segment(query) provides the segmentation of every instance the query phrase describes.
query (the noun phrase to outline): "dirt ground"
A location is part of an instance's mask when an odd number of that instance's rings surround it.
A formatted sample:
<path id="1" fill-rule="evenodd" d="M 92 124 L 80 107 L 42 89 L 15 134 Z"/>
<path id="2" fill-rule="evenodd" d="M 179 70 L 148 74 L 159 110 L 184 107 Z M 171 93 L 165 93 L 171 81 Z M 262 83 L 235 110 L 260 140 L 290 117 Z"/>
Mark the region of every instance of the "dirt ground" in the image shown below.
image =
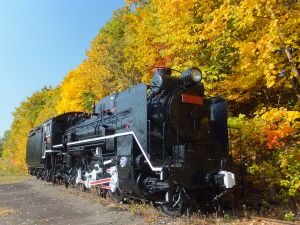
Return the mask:
<path id="1" fill-rule="evenodd" d="M 0 225 L 33 224 L 70 224 L 74 225 L 81 224 L 89 225 L 96 224 L 102 225 L 116 224 L 146 224 L 141 216 L 134 215 L 127 210 L 119 207 L 108 207 L 93 200 L 88 198 L 83 194 L 75 189 L 70 189 L 66 190 L 63 186 L 55 186 L 51 183 L 43 182 L 30 177 L 29 179 L 14 183 L 0 185 Z"/>
<path id="2" fill-rule="evenodd" d="M 205 217 L 197 215 L 193 215 L 189 218 L 182 217 L 180 218 L 170 218 L 159 212 L 148 204 L 126 204 L 122 205 L 113 203 L 111 200 L 98 197 L 95 193 L 86 193 L 74 188 L 65 189 L 64 186 L 59 186 L 27 176 L 27 177 L 8 179 L 0 179 L 0 225 L 44 224 L 48 225 L 51 224 L 90 225 L 103 224 L 107 225 L 111 224 L 118 225 L 124 224 L 127 225 L 136 224 L 140 225 L 145 224 L 165 224 L 174 225 L 191 224 L 195 225 L 202 224 L 215 224 L 248 225 L 248 224 L 257 225 L 300 224 L 290 222 L 269 220 L 265 220 L 260 218 L 250 219 L 245 217 L 241 218 L 224 217 L 220 218 L 212 216 Z"/>

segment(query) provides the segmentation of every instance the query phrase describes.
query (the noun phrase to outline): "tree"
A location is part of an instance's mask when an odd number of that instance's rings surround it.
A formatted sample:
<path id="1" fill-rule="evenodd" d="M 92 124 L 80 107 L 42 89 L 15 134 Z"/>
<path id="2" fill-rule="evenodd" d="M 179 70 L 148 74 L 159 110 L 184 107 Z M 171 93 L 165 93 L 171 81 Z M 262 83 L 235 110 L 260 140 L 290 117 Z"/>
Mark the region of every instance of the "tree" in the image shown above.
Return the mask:
<path id="1" fill-rule="evenodd" d="M 30 130 L 35 127 L 39 125 L 46 120 L 52 117 L 57 115 L 54 105 L 55 105 L 58 97 L 58 89 L 54 89 L 45 87 L 39 91 L 35 92 L 32 96 L 28 97 L 25 101 L 21 102 L 20 106 L 16 108 L 15 112 L 13 114 L 13 122 L 9 131 L 10 132 L 5 133 L 5 141 L 3 142 L 3 146 L 2 157 L 8 159 L 12 159 L 13 163 L 19 168 L 25 171 L 27 167 L 25 162 L 27 138 Z"/>
<path id="2" fill-rule="evenodd" d="M 113 17 L 100 31 L 91 44 L 91 48 L 86 52 L 87 58 L 77 68 L 69 72 L 62 83 L 61 90 L 61 99 L 57 106 L 58 113 L 62 113 L 70 111 L 90 111 L 92 103 L 105 96 L 122 90 L 140 82 L 141 75 L 134 68 L 130 69 L 126 68 L 125 65 L 127 59 L 124 50 L 126 45 L 126 41 L 124 35 L 126 22 L 125 17 L 129 9 L 125 8 L 115 12 Z"/>
<path id="3" fill-rule="evenodd" d="M 0 137 L 0 157 L 1 157 L 3 149 L 2 144 L 3 146 L 3 139 L 4 138 Z"/>
<path id="4" fill-rule="evenodd" d="M 7 130 L 4 132 L 4 136 L 2 137 L 0 137 L 0 157 L 1 159 L 3 148 L 4 148 L 3 145 L 9 138 L 9 134 L 10 134 L 9 130 Z"/>
<path id="5" fill-rule="evenodd" d="M 263 104 L 274 107 L 279 105 L 289 107 L 296 105 L 299 86 L 297 71 L 299 67 L 299 23 L 298 14 L 300 5 L 299 1 L 283 0 L 275 0 L 269 1 L 255 0 L 201 1 L 191 0 L 183 1 L 179 0 L 165 1 L 151 0 L 153 1 L 127 1 L 134 5 L 132 12 L 128 15 L 125 35 L 128 43 L 125 51 L 129 57 L 127 63 L 128 68 L 135 68 L 143 74 L 143 80 L 148 82 L 151 77 L 153 67 L 160 65 L 172 66 L 176 69 L 182 70 L 190 66 L 197 66 L 203 69 L 206 88 L 209 95 L 224 95 L 230 102 L 232 113 L 238 113 L 242 107 L 245 114 L 252 113 Z M 283 52 L 290 52 L 289 57 Z"/>

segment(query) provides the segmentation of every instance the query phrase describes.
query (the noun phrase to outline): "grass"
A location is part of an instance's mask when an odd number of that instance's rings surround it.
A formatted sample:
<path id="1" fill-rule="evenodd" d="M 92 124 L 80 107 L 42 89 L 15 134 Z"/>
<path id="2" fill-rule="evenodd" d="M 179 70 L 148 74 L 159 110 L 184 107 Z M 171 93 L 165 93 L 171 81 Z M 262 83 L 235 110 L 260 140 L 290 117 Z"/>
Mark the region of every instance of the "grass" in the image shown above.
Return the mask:
<path id="1" fill-rule="evenodd" d="M 173 218 L 168 216 L 161 211 L 159 207 L 154 207 L 147 203 L 141 201 L 131 200 L 127 199 L 126 204 L 118 204 L 108 197 L 109 198 L 103 198 L 99 197 L 93 189 L 91 191 L 81 192 L 77 189 L 73 189 L 73 191 L 77 196 L 80 192 L 80 196 L 91 199 L 95 203 L 99 203 L 113 209 L 120 210 L 128 210 L 132 215 L 137 216 L 141 216 L 146 224 L 155 224 L 159 221 L 160 224 L 177 225 L 189 224 L 190 225 L 208 225 L 212 224 L 221 225 L 246 225 L 250 224 L 265 225 L 280 225 L 280 222 L 272 221 L 267 221 L 260 218 L 251 217 L 257 215 L 253 212 L 248 211 L 243 213 L 239 216 L 234 216 L 230 214 L 227 214 L 222 217 L 219 217 L 214 214 L 206 215 L 200 213 L 195 213 L 189 216 L 184 216 Z"/>
<path id="2" fill-rule="evenodd" d="M 24 175 L 25 174 L 21 175 L 14 175 L 4 176 L 0 176 L 0 185 L 4 184 L 8 184 L 20 182 L 24 181 L 30 178 L 28 175 Z"/>
<path id="3" fill-rule="evenodd" d="M 129 203 L 129 211 L 134 215 L 138 215 L 144 218 L 145 223 L 150 224 L 157 224 L 157 221 L 160 221 L 161 224 L 176 225 L 188 224 L 189 225 L 208 225 L 212 224 L 221 225 L 246 225 L 250 224 L 261 225 L 278 225 L 282 224 L 282 221 L 278 220 L 264 218 L 260 217 L 256 217 L 256 213 L 250 211 L 244 212 L 239 216 L 234 216 L 230 214 L 226 214 L 220 217 L 215 214 L 208 214 L 210 215 L 201 214 L 201 212 L 191 214 L 190 216 L 183 215 L 180 217 L 173 218 L 166 215 L 159 210 L 159 206 L 157 209 L 149 204 L 141 202 L 133 201 Z"/>
<path id="4" fill-rule="evenodd" d="M 5 208 L 0 207 L 0 217 L 3 217 L 11 214 L 15 214 L 16 212 L 16 210 L 15 209 Z"/>

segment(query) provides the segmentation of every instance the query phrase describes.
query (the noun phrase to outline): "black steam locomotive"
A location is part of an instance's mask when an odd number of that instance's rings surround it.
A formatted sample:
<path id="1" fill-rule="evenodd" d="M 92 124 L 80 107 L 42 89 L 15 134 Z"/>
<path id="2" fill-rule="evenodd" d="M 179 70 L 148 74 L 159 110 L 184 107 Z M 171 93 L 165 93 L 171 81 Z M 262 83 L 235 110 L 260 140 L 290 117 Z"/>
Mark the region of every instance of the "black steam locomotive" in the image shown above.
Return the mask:
<path id="1" fill-rule="evenodd" d="M 168 68 L 156 68 L 149 88 L 144 82 L 122 92 L 105 97 L 94 107 L 92 115 L 80 112 L 71 112 L 52 118 L 30 132 L 28 139 L 26 158 L 30 174 L 54 182 L 62 182 L 66 185 L 81 185 L 87 188 L 96 187 L 102 195 L 109 193 L 114 200 L 121 201 L 124 197 L 148 200 L 160 205 L 167 214 L 174 215 L 180 213 L 195 203 L 216 201 L 228 190 L 235 186 L 235 175 L 228 171 L 229 157 L 226 101 L 221 97 L 205 97 L 201 71 L 196 68 L 191 68 L 182 73 L 180 77 L 171 76 L 173 70 Z"/>

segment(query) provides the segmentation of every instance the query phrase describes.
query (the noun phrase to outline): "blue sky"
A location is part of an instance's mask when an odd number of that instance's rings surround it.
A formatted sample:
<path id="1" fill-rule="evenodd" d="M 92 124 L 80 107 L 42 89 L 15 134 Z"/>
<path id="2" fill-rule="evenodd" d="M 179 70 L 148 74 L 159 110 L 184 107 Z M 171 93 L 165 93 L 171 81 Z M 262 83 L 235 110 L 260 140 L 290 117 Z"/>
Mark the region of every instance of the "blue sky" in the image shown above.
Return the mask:
<path id="1" fill-rule="evenodd" d="M 3 136 L 3 132 L 10 127 L 12 120 L 12 113 L 19 104 L 34 92 L 40 89 L 44 86 L 50 86 L 54 87 L 60 83 L 69 70 L 76 68 L 85 57 L 85 52 L 90 46 L 92 40 L 111 17 L 114 10 L 121 8 L 124 4 L 124 0 L 114 0 L 112 1 L 98 0 L 0 0 L 0 113 L 0 137 Z"/>

